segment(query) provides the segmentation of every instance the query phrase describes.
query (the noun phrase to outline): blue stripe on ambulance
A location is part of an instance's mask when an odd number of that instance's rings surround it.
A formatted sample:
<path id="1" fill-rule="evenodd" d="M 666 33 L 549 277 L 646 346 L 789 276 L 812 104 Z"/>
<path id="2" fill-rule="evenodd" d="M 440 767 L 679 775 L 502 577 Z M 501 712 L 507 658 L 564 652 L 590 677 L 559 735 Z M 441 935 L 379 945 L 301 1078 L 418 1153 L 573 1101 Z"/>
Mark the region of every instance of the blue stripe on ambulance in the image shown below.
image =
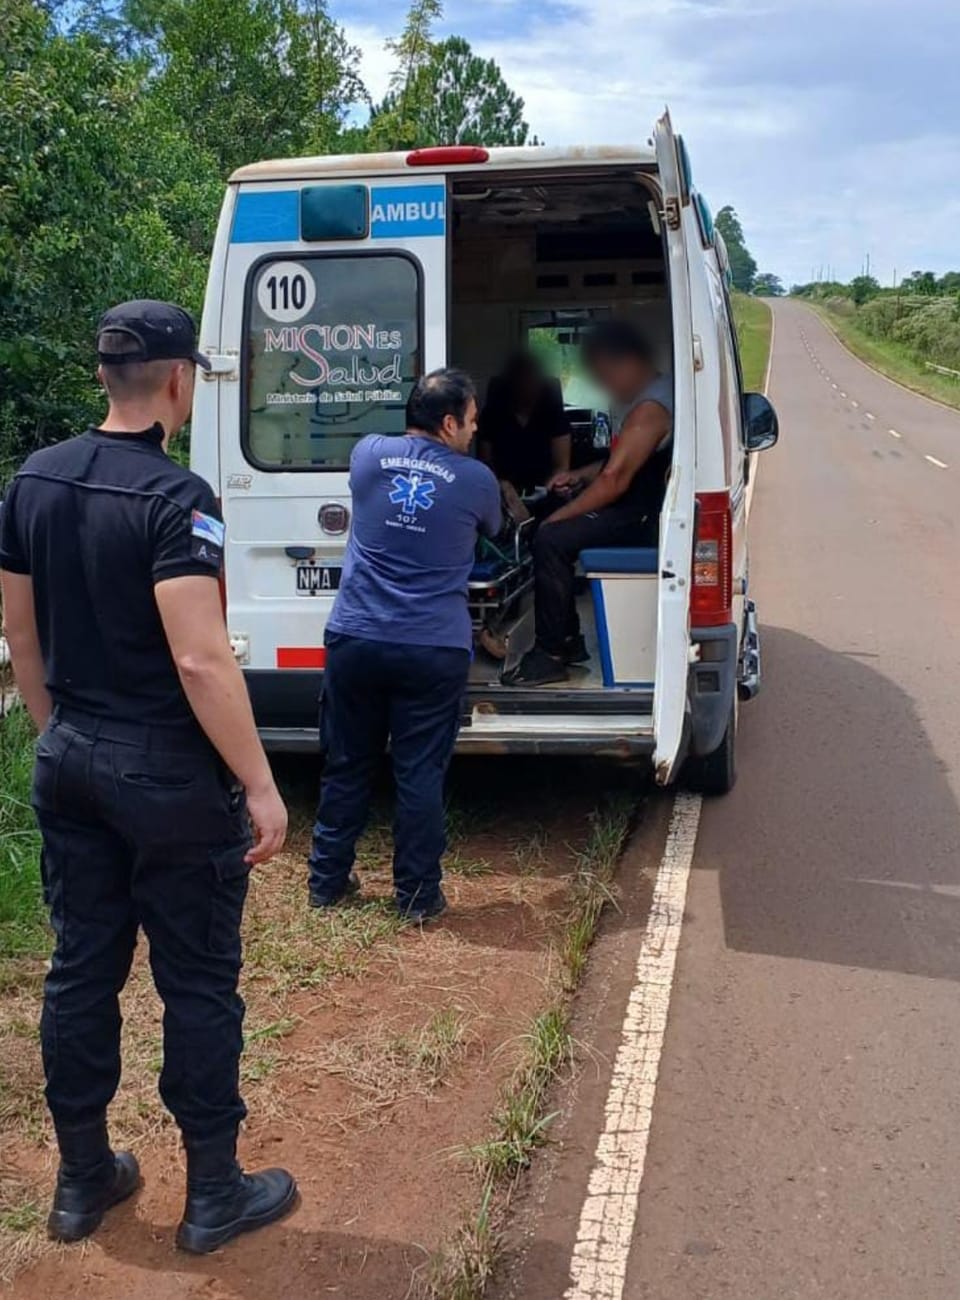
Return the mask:
<path id="1" fill-rule="evenodd" d="M 370 239 L 399 239 L 443 236 L 445 232 L 445 186 L 440 183 L 414 186 L 371 187 L 371 208 Z M 265 191 L 241 191 L 237 198 L 230 239 L 232 244 L 299 242 L 300 236 L 299 189 Z"/>

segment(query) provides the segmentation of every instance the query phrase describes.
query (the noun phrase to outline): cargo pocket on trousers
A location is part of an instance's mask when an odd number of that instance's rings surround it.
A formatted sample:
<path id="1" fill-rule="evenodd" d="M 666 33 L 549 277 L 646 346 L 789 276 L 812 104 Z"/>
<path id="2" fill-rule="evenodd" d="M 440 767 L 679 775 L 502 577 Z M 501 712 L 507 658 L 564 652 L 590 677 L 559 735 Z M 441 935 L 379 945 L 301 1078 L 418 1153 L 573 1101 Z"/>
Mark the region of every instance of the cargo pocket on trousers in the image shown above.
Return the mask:
<path id="1" fill-rule="evenodd" d="M 250 866 L 245 860 L 248 844 L 241 842 L 213 852 L 211 858 L 213 877 L 209 936 L 208 940 L 210 952 L 235 958 L 239 962 L 241 950 L 240 930 L 249 881 Z"/>

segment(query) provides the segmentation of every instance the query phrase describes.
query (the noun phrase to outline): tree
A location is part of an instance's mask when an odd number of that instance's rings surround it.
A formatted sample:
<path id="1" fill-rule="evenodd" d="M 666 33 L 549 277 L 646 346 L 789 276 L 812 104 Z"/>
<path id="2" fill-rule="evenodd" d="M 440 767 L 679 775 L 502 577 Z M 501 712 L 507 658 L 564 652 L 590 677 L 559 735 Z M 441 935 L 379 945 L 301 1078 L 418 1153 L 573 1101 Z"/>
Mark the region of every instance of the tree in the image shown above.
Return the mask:
<path id="1" fill-rule="evenodd" d="M 422 75 L 429 66 L 434 56 L 432 24 L 442 16 L 442 0 L 413 0 L 401 36 L 386 41 L 386 48 L 394 55 L 396 62 L 391 76 L 389 92 L 381 104 L 372 110 L 370 125 L 370 144 L 375 149 L 401 149 L 415 147 L 418 123 L 428 108 L 425 97 L 429 92 L 429 83 Z"/>
<path id="2" fill-rule="evenodd" d="M 746 294 L 752 291 L 757 272 L 756 262 L 746 248 L 741 224 L 734 209 L 728 205 L 719 211 L 715 219 L 715 225 L 723 238 L 727 251 L 734 287 Z"/>
<path id="3" fill-rule="evenodd" d="M 752 292 L 756 295 L 776 297 L 783 296 L 784 288 L 780 278 L 770 273 L 758 274 L 755 278 Z"/>
<path id="4" fill-rule="evenodd" d="M 431 62 L 418 73 L 424 84 L 416 99 L 423 107 L 417 127 L 418 144 L 438 144 L 524 145 L 530 131 L 523 117 L 523 100 L 508 87 L 496 62 L 478 57 L 464 38 L 451 37 L 435 46 Z"/>
<path id="5" fill-rule="evenodd" d="M 0 146 L 8 181 L 0 195 L 0 475 L 29 450 L 82 428 L 100 408 L 92 338 L 96 320 L 107 303 L 134 297 L 170 297 L 197 311 L 203 290 L 206 257 L 222 191 L 214 160 L 193 142 L 184 128 L 173 129 L 155 101 L 143 93 L 142 69 L 91 35 L 65 36 L 27 0 L 8 0 L 0 16 Z"/>
<path id="6" fill-rule="evenodd" d="M 901 288 L 904 292 L 933 296 L 937 295 L 938 289 L 937 277 L 930 271 L 922 272 L 917 270 L 903 280 Z"/>
<path id="7" fill-rule="evenodd" d="M 123 0 L 119 25 L 108 0 L 102 15 L 88 9 L 85 22 L 129 56 L 141 59 L 148 69 L 150 96 L 163 106 L 169 118 L 218 159 L 221 178 L 240 165 L 265 158 L 316 152 L 337 152 L 340 135 L 354 106 L 368 101 L 359 73 L 359 52 L 329 15 L 326 0 Z"/>
<path id="8" fill-rule="evenodd" d="M 854 278 L 850 283 L 850 296 L 858 307 L 881 292 L 881 284 L 871 275 L 861 275 Z"/>
<path id="9" fill-rule="evenodd" d="M 497 64 L 475 54 L 466 40 L 455 36 L 436 43 L 430 39 L 431 23 L 441 12 L 438 0 L 414 0 L 403 35 L 387 45 L 397 58 L 388 96 L 372 110 L 370 126 L 371 146 L 380 149 L 404 149 L 443 144 L 521 145 L 527 142 L 529 129 L 523 118 L 523 100 L 508 87 Z"/>

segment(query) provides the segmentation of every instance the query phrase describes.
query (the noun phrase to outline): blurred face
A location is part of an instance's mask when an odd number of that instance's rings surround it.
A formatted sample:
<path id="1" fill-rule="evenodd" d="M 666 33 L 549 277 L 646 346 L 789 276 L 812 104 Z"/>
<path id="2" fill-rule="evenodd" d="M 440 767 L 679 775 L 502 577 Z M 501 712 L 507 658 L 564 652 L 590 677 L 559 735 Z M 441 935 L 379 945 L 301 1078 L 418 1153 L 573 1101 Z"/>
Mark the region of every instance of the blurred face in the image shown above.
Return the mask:
<path id="1" fill-rule="evenodd" d="M 514 388 L 514 399 L 519 408 L 529 408 L 535 404 L 539 395 L 541 386 L 541 377 L 535 368 L 528 368 L 516 376 Z"/>
<path id="2" fill-rule="evenodd" d="M 615 401 L 625 403 L 633 400 L 653 377 L 654 368 L 646 362 L 636 357 L 618 357 L 601 355 L 594 358 L 590 366 L 591 374 L 602 389 L 613 397 Z"/>
<path id="3" fill-rule="evenodd" d="M 463 423 L 459 424 L 452 414 L 445 416 L 440 433 L 443 442 L 455 450 L 462 453 L 468 452 L 475 436 L 477 428 L 478 407 L 475 398 L 470 398 L 465 411 Z"/>

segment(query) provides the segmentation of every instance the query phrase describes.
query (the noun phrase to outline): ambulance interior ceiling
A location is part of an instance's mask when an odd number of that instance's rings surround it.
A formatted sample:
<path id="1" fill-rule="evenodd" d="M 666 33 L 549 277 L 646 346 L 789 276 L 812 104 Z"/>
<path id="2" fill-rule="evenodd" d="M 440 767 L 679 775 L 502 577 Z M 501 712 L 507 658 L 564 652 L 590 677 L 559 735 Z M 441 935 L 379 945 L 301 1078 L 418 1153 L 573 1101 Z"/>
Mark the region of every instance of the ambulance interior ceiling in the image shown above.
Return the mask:
<path id="1" fill-rule="evenodd" d="M 603 310 L 634 317 L 669 365 L 670 330 L 665 267 L 654 191 L 635 170 L 605 171 L 595 174 L 472 177 L 454 182 L 452 198 L 453 223 L 451 317 L 452 360 L 469 371 L 483 390 L 512 348 L 523 341 L 525 327 L 538 311 Z"/>

